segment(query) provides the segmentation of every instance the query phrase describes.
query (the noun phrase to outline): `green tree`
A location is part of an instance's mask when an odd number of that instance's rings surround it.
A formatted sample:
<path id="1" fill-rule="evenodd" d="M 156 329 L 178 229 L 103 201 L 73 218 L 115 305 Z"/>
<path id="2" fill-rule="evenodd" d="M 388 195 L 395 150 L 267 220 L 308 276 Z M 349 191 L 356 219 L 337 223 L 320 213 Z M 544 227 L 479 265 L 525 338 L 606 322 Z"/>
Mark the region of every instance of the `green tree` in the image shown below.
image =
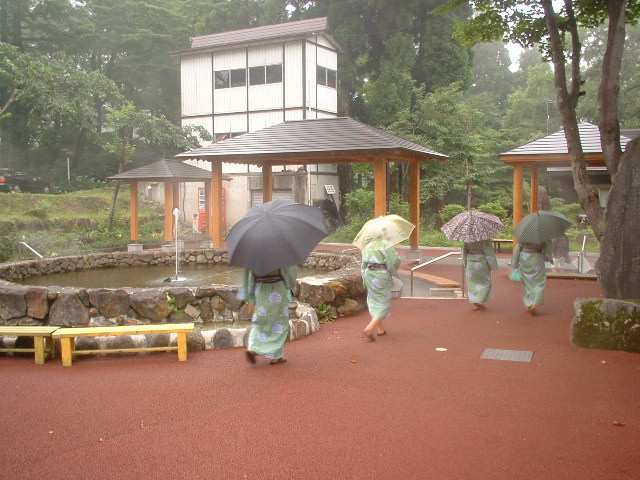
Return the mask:
<path id="1" fill-rule="evenodd" d="M 621 0 L 605 2 L 593 2 L 589 0 L 565 0 L 558 12 L 551 0 L 544 0 L 540 2 L 476 0 L 472 3 L 477 14 L 466 25 L 462 32 L 462 37 L 471 42 L 488 41 L 500 38 L 515 41 L 526 47 L 539 46 L 548 54 L 554 65 L 554 81 L 558 107 L 561 116 L 571 162 L 574 185 L 581 205 L 589 216 L 594 233 L 601 242 L 601 255 L 598 263 L 600 283 L 607 297 L 622 298 L 640 298 L 640 271 L 637 267 L 637 261 L 640 257 L 640 243 L 636 241 L 640 233 L 640 189 L 634 187 L 634 179 L 640 178 L 640 139 L 628 144 L 624 153 L 620 144 L 620 78 L 626 38 L 626 24 L 635 22 L 640 16 L 640 2 Z M 581 37 L 579 27 L 592 28 L 606 24 L 607 34 L 598 89 L 598 113 L 603 155 L 613 183 L 606 210 L 600 207 L 597 189 L 591 183 L 587 174 L 585 158 L 577 126 L 577 107 L 582 94 L 582 77 L 583 73 Z"/>

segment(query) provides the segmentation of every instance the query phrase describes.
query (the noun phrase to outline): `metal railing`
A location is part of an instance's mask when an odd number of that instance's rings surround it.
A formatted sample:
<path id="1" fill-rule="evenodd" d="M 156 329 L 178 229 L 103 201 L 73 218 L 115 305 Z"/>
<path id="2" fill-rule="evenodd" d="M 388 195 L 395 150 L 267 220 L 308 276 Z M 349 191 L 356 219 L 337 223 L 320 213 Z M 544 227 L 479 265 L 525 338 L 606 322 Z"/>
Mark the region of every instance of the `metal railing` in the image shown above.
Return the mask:
<path id="1" fill-rule="evenodd" d="M 19 242 L 19 244 L 24 246 L 25 247 L 33 253 L 39 258 L 43 258 L 43 255 L 42 255 L 29 245 L 24 241 Z"/>
<path id="2" fill-rule="evenodd" d="M 413 298 L 414 292 L 414 272 L 424 267 L 438 262 L 444 259 L 454 255 L 462 255 L 462 251 L 451 251 L 422 263 L 415 266 L 410 269 L 410 293 Z M 463 275 L 462 285 L 463 297 L 465 290 L 465 284 L 464 273 Z"/>

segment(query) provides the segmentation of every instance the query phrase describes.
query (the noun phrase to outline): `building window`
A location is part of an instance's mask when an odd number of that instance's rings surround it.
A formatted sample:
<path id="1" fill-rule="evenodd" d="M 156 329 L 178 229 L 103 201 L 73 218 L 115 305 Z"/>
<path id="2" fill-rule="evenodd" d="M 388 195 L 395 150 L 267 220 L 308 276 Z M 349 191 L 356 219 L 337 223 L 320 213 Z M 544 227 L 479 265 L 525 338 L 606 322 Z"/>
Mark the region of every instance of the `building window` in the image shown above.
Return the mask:
<path id="1" fill-rule="evenodd" d="M 252 67 L 249 69 L 250 81 L 250 85 L 261 85 L 265 83 L 265 66 L 260 66 L 258 67 Z"/>
<path id="2" fill-rule="evenodd" d="M 242 68 L 243 69 L 223 70 L 214 72 L 215 82 L 215 89 L 221 89 L 233 87 L 242 87 L 246 85 L 246 69 Z"/>
<path id="3" fill-rule="evenodd" d="M 239 132 L 233 132 L 217 133 L 214 135 L 214 139 L 215 143 L 223 141 L 227 139 L 237 137 L 247 132 L 241 131 L 237 131 Z"/>
<path id="4" fill-rule="evenodd" d="M 235 69 L 230 71 L 230 81 L 231 87 L 241 87 L 246 86 L 246 69 Z"/>
<path id="5" fill-rule="evenodd" d="M 282 82 L 282 67 L 281 63 L 276 65 L 270 65 L 266 66 L 266 83 L 270 84 L 271 83 L 278 83 Z"/>
<path id="6" fill-rule="evenodd" d="M 324 67 L 318 65 L 316 73 L 317 77 L 317 84 L 325 86 L 332 88 L 336 88 L 337 82 L 337 74 L 336 70 L 331 69 Z"/>
<path id="7" fill-rule="evenodd" d="M 276 64 L 272 65 L 252 67 L 249 69 L 250 85 L 257 85 L 277 83 L 282 82 L 282 64 Z"/>

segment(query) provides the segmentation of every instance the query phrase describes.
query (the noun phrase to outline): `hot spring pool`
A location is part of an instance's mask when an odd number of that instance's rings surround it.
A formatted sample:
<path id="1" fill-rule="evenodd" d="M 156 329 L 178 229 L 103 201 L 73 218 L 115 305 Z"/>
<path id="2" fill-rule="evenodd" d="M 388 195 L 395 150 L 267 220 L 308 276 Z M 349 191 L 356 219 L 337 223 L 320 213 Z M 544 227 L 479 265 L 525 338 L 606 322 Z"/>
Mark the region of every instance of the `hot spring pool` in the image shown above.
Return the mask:
<path id="1" fill-rule="evenodd" d="M 97 288 L 113 288 L 130 287 L 134 288 L 172 286 L 199 286 L 216 284 L 221 285 L 239 285 L 242 281 L 242 268 L 226 265 L 213 265 L 183 264 L 180 270 L 180 277 L 184 277 L 184 280 L 177 282 L 167 282 L 166 279 L 175 276 L 175 267 L 171 265 L 154 265 L 108 268 L 41 275 L 24 278 L 20 283 L 39 286 L 54 285 L 64 287 Z M 317 270 L 306 268 L 299 268 L 297 276 L 301 277 L 316 274 Z"/>

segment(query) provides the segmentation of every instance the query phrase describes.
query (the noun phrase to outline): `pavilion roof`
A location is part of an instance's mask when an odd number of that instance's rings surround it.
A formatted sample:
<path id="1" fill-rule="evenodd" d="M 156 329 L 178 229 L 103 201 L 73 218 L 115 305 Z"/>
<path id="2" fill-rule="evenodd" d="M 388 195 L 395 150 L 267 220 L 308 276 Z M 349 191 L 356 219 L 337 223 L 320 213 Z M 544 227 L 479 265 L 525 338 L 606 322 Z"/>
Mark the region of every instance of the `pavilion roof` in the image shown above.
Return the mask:
<path id="1" fill-rule="evenodd" d="M 217 159 L 226 162 L 260 164 L 264 161 L 271 161 L 278 164 L 331 163 L 352 162 L 369 162 L 374 158 L 384 158 L 390 160 L 425 159 L 447 159 L 445 155 L 382 130 L 372 127 L 348 117 L 331 118 L 291 121 L 281 123 L 203 147 L 178 154 L 177 158 Z"/>
<path id="2" fill-rule="evenodd" d="M 153 163 L 117 174 L 107 179 L 124 182 L 143 181 L 193 181 L 197 182 L 211 180 L 212 175 L 210 171 L 187 164 L 176 160 L 163 159 Z"/>
<path id="3" fill-rule="evenodd" d="M 570 163 L 564 129 L 561 129 L 554 133 L 500 154 L 501 158 L 507 163 L 534 163 L 557 164 Z M 586 122 L 580 122 L 578 126 L 582 146 L 587 162 L 604 165 L 599 129 L 596 125 Z M 620 141 L 623 152 L 630 138 L 621 134 Z"/>

